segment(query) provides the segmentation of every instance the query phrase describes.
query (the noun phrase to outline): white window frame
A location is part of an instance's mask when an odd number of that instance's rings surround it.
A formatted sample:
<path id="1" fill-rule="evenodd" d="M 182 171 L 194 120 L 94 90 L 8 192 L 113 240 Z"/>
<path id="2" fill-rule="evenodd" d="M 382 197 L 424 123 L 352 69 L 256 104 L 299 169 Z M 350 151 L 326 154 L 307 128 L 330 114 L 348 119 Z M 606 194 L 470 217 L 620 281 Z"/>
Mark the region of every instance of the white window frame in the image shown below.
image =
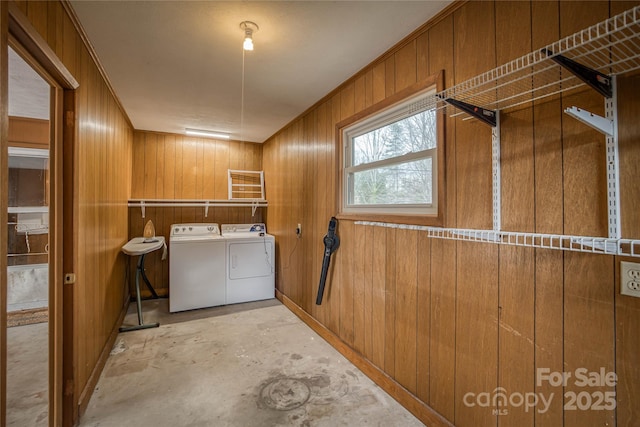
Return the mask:
<path id="1" fill-rule="evenodd" d="M 343 169 L 342 182 L 342 212 L 349 214 L 385 214 L 416 215 L 438 215 L 438 146 L 441 142 L 436 137 L 436 146 L 432 148 L 372 162 L 352 166 L 352 140 L 361 135 L 427 110 L 424 100 L 437 91 L 435 85 L 382 110 L 377 112 L 362 120 L 348 126 L 342 130 Z M 397 165 L 423 159 L 431 159 L 431 172 L 432 186 L 431 203 L 394 205 L 388 204 L 370 204 L 364 205 L 351 203 L 354 187 L 353 173 L 389 166 Z M 440 131 L 436 128 L 436 134 Z M 438 119 L 435 124 L 438 126 Z"/>

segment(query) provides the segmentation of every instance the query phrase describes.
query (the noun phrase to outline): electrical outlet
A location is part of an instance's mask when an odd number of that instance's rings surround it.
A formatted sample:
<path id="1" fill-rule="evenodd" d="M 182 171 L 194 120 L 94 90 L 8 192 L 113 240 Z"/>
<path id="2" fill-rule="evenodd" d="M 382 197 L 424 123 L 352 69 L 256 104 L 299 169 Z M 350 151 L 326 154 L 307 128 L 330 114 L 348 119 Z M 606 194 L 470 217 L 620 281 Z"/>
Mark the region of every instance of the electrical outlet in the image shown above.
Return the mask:
<path id="1" fill-rule="evenodd" d="M 620 266 L 620 288 L 621 294 L 636 297 L 640 297 L 640 263 L 621 261 Z"/>

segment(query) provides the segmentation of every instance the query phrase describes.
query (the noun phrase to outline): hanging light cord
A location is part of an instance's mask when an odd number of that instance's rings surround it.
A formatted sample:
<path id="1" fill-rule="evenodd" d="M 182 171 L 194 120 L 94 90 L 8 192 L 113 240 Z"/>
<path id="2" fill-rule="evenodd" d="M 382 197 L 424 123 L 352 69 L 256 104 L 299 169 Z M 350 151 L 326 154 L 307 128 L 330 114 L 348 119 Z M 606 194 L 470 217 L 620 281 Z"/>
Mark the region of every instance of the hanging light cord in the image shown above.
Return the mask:
<path id="1" fill-rule="evenodd" d="M 241 85 L 241 106 L 240 129 L 240 140 L 244 142 L 244 100 L 245 78 L 245 51 L 246 50 L 242 49 L 242 62 Z"/>

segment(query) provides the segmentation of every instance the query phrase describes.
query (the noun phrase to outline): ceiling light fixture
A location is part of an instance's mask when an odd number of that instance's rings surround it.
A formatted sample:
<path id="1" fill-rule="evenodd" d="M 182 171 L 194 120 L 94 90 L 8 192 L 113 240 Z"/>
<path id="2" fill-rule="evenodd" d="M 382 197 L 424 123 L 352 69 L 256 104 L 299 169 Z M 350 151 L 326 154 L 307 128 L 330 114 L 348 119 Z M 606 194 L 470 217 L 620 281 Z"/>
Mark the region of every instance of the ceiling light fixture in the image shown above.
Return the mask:
<path id="1" fill-rule="evenodd" d="M 252 37 L 254 31 L 258 31 L 259 28 L 257 24 L 251 21 L 244 21 L 240 23 L 240 27 L 244 32 L 243 50 L 248 51 L 253 51 L 254 47 Z"/>
<path id="2" fill-rule="evenodd" d="M 195 136 L 200 136 L 212 138 L 227 139 L 231 138 L 229 134 L 227 134 L 218 132 L 214 132 L 202 130 L 190 129 L 185 129 L 185 133 L 188 135 Z"/>

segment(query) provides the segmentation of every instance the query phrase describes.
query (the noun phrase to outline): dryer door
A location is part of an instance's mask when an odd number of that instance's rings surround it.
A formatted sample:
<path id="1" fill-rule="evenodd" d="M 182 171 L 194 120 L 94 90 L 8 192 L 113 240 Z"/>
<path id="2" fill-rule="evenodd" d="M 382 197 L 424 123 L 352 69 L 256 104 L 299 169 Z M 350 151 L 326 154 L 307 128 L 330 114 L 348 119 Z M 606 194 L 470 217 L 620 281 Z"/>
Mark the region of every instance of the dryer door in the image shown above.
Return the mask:
<path id="1" fill-rule="evenodd" d="M 273 242 L 266 240 L 261 240 L 256 242 L 233 242 L 229 243 L 229 256 L 228 260 L 229 264 L 229 278 L 233 280 L 240 279 L 269 276 L 273 273 L 275 267 L 273 263 Z"/>

